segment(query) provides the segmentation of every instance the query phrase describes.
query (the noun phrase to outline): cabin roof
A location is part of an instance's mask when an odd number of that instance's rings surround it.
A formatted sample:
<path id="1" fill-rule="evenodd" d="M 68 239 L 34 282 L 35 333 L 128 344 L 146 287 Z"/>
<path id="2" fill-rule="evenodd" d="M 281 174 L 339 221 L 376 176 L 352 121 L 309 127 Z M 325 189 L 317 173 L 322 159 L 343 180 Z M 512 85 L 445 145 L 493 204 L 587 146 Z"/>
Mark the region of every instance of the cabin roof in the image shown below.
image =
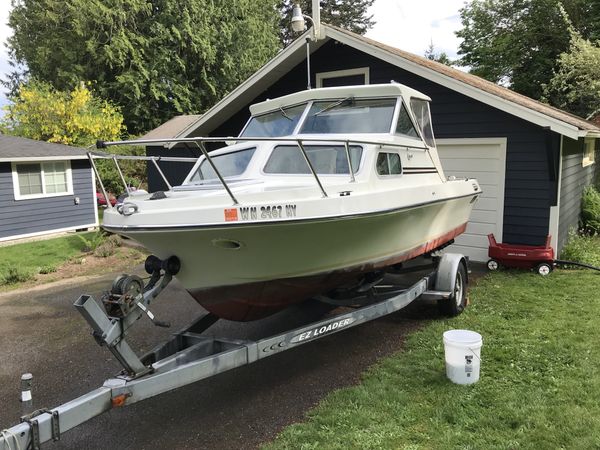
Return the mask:
<path id="1" fill-rule="evenodd" d="M 306 102 L 312 100 L 335 99 L 345 98 L 351 96 L 357 98 L 392 97 L 402 96 L 407 99 L 414 97 L 426 100 L 431 101 L 429 97 L 413 89 L 398 83 L 390 84 L 378 84 L 374 85 L 330 87 L 301 91 L 252 105 L 250 108 L 251 115 L 255 115 L 274 110 L 283 107 Z"/>

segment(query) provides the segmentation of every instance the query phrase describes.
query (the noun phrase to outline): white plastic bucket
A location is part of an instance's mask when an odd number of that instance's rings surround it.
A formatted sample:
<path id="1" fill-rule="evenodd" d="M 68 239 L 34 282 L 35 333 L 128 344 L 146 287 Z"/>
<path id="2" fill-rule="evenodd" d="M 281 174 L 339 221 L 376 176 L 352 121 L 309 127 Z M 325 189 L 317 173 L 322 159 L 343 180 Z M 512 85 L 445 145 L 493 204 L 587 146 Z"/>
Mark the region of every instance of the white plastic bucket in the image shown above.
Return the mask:
<path id="1" fill-rule="evenodd" d="M 451 330 L 443 333 L 443 340 L 445 352 L 446 376 L 453 382 L 457 384 L 471 384 L 477 382 L 480 377 L 480 366 L 481 362 L 480 355 L 482 344 L 482 336 L 474 331 L 464 330 Z"/>

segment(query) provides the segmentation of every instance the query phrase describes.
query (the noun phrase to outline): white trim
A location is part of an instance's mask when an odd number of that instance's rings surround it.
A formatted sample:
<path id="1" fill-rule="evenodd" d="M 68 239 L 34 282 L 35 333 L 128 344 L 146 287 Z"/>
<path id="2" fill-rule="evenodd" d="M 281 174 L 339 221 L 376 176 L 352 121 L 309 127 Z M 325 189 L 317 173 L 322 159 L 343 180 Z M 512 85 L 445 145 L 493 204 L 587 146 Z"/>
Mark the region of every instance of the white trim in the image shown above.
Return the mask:
<path id="1" fill-rule="evenodd" d="M 364 76 L 364 84 L 369 86 L 370 82 L 370 67 L 362 67 L 350 69 L 316 73 L 316 88 L 323 88 L 323 80 L 327 79 L 347 77 L 347 76 L 362 75 Z"/>
<path id="2" fill-rule="evenodd" d="M 12 172 L 13 190 L 14 198 L 16 201 L 55 197 L 70 196 L 74 194 L 73 187 L 72 172 L 71 165 L 69 160 L 59 161 L 60 162 L 64 162 L 66 167 L 66 173 L 67 191 L 58 193 L 46 193 L 46 188 L 44 176 L 44 171 L 43 164 L 49 161 L 41 161 L 13 162 L 11 165 Z M 20 191 L 17 168 L 17 165 L 24 165 L 27 164 L 40 164 L 41 171 L 40 174 L 42 182 L 42 194 L 34 194 L 22 195 Z"/>
<path id="3" fill-rule="evenodd" d="M 96 185 L 96 180 L 95 173 L 93 169 L 94 168 L 90 168 L 91 173 L 92 185 L 92 193 L 93 203 L 95 218 L 95 226 L 99 226 L 98 201 L 97 200 L 96 194 L 97 190 Z M 108 204 L 108 199 L 107 202 Z"/>
<path id="4" fill-rule="evenodd" d="M 74 231 L 78 229 L 89 228 L 94 228 L 98 225 L 94 224 L 85 224 L 83 225 L 79 225 L 65 228 L 55 229 L 37 232 L 11 236 L 5 237 L 0 237 L 0 242 L 5 241 L 14 240 L 32 237 L 38 236 L 42 236 L 48 234 L 62 233 L 63 232 Z"/>
<path id="5" fill-rule="evenodd" d="M 499 233 L 495 237 L 497 242 L 501 244 L 503 237 L 503 228 L 505 192 L 506 166 L 507 142 L 507 137 L 500 137 L 496 138 L 460 138 L 436 139 L 437 146 L 444 145 L 500 145 L 500 165 L 498 187 L 498 210 L 496 214 L 496 222 L 498 226 Z"/>
<path id="6" fill-rule="evenodd" d="M 46 156 L 24 157 L 8 157 L 0 158 L 0 162 L 36 162 L 55 161 L 59 161 L 63 160 L 67 161 L 72 160 L 81 160 L 88 159 L 88 157 L 84 155 L 79 156 Z"/>
<path id="7" fill-rule="evenodd" d="M 551 236 L 551 246 L 554 250 L 555 254 L 555 258 L 558 258 L 558 245 L 560 221 L 561 194 L 562 184 L 563 153 L 563 146 L 564 136 L 560 136 L 559 157 L 558 175 L 557 186 L 557 197 L 556 206 L 550 206 L 549 233 Z M 552 210 L 556 207 L 556 211 Z M 556 217 L 553 217 L 555 213 Z"/>
<path id="8" fill-rule="evenodd" d="M 585 137 L 584 140 L 582 159 L 582 167 L 586 167 L 595 164 L 595 153 L 596 153 L 595 149 L 596 139 L 592 137 Z M 588 146 L 590 143 L 592 148 L 591 153 L 592 157 L 589 157 L 588 152 Z"/>

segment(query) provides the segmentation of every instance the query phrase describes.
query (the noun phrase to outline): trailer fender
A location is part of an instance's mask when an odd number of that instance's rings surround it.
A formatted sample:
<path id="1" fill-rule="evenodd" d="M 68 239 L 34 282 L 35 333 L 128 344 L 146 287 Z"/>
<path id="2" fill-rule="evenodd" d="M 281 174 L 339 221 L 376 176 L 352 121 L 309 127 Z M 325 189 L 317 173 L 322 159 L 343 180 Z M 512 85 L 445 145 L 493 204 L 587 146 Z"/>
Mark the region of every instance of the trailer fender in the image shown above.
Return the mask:
<path id="1" fill-rule="evenodd" d="M 464 264 L 465 272 L 467 278 L 466 282 L 468 282 L 468 262 L 466 257 L 462 254 L 446 253 L 441 257 L 437 268 L 435 282 L 435 291 L 441 291 L 452 292 L 454 289 L 457 273 L 460 264 Z"/>

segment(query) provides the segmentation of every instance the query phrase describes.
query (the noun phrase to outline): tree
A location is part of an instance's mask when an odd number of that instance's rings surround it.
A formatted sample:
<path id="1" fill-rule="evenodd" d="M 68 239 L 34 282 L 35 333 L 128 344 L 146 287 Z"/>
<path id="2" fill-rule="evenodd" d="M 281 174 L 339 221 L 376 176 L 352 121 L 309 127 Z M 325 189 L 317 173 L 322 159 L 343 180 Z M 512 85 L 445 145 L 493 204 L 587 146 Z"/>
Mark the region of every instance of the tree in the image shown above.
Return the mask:
<path id="1" fill-rule="evenodd" d="M 98 139 L 115 140 L 119 139 L 124 130 L 123 119 L 119 109 L 94 95 L 85 85 L 81 84 L 71 91 L 58 91 L 51 87 L 48 83 L 34 81 L 21 86 L 18 93 L 10 98 L 12 102 L 6 108 L 5 116 L 0 120 L 0 129 L 2 133 L 55 143 L 79 146 L 87 146 L 93 143 Z"/>
<path id="2" fill-rule="evenodd" d="M 121 107 L 129 132 L 138 133 L 150 129 L 177 114 L 203 112 L 230 91 L 278 51 L 278 14 L 275 0 L 190 0 L 183 2 L 175 0 L 14 0 L 8 22 L 14 33 L 8 41 L 9 54 L 14 65 L 23 64 L 28 69 L 24 72 L 17 71 L 15 79 L 21 82 L 29 76 L 50 83 L 59 90 L 71 90 L 79 80 L 95 81 L 95 90 Z"/>
<path id="3" fill-rule="evenodd" d="M 58 91 L 47 83 L 33 80 L 20 87 L 16 95 L 10 96 L 11 103 L 5 107 L 5 115 L 0 121 L 0 132 L 16 136 L 55 143 L 84 147 L 92 145 L 99 139 L 111 141 L 119 140 L 124 132 L 123 117 L 119 108 L 95 95 L 85 84 L 81 83 L 71 91 Z M 125 189 L 113 161 L 97 161 L 97 166 L 103 181 L 109 191 L 119 193 Z M 137 186 L 145 182 L 146 178 L 145 163 L 137 161 L 121 163 L 121 167 L 126 180 Z M 120 154 L 143 155 L 146 150 L 142 147 L 128 147 L 118 148 Z"/>
<path id="4" fill-rule="evenodd" d="M 426 50 L 425 49 L 424 56 L 428 59 L 434 61 L 450 66 L 452 66 L 454 63 L 448 56 L 445 52 L 439 52 L 441 53 L 436 52 L 432 41 Z"/>
<path id="5" fill-rule="evenodd" d="M 372 15 L 368 15 L 368 8 L 372 6 L 375 0 L 320 0 L 321 12 L 321 21 L 325 23 L 343 28 L 362 35 L 375 24 Z M 301 8 L 303 13 L 312 16 L 311 8 L 312 0 L 280 0 L 279 7 L 281 16 L 280 27 L 280 39 L 282 44 L 286 46 L 296 37 L 290 28 L 293 6 L 297 3 Z"/>
<path id="6" fill-rule="evenodd" d="M 470 66 L 473 73 L 494 82 L 502 82 L 516 91 L 537 99 L 542 96 L 542 86 L 551 79 L 556 66 L 559 55 L 569 49 L 570 35 L 570 23 L 585 36 L 600 32 L 599 24 L 600 8 L 586 0 L 473 0 L 460 10 L 463 28 L 455 34 L 464 40 L 459 47 L 460 65 Z M 569 20 L 564 20 L 563 7 Z"/>
<path id="7" fill-rule="evenodd" d="M 560 55 L 557 69 L 548 84 L 544 86 L 544 99 L 555 106 L 585 118 L 592 118 L 600 113 L 600 42 L 593 43 L 577 34 L 573 34 L 569 51 Z"/>

